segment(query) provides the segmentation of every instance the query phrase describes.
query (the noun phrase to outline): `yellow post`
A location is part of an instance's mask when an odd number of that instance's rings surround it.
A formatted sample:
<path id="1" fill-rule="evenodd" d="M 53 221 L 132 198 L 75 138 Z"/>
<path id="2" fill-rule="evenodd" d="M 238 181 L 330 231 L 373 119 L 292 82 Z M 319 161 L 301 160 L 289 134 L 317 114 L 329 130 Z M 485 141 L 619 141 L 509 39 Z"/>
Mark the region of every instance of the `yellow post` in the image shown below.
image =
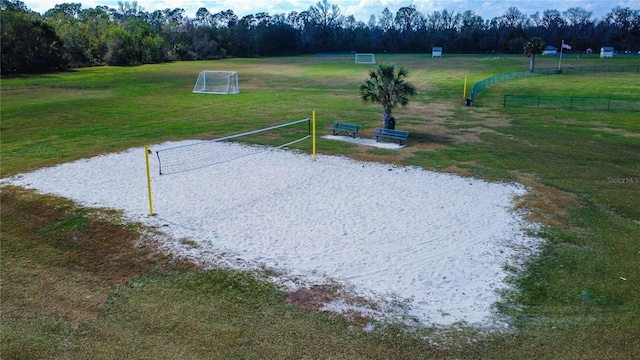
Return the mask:
<path id="1" fill-rule="evenodd" d="M 463 98 L 466 99 L 466 92 L 467 80 L 467 76 L 465 76 L 464 79 L 464 83 Z"/>
<path id="2" fill-rule="evenodd" d="M 312 157 L 313 161 L 316 161 L 316 118 L 315 109 L 312 113 Z"/>
<path id="3" fill-rule="evenodd" d="M 149 154 L 149 146 L 145 144 L 145 149 L 146 167 L 147 173 L 148 193 L 149 205 L 150 213 L 148 213 L 152 216 L 154 215 L 152 201 L 151 179 L 150 175 Z"/>

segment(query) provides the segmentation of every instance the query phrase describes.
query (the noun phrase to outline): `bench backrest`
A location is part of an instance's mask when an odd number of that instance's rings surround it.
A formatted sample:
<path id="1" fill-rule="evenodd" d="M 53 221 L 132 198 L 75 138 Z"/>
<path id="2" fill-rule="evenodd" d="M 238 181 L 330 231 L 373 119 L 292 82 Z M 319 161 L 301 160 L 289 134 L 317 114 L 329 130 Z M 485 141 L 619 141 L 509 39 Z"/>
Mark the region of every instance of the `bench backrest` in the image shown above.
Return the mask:
<path id="1" fill-rule="evenodd" d="M 332 128 L 352 129 L 359 130 L 363 127 L 360 125 L 351 124 L 345 123 L 335 122 L 332 124 Z"/>
<path id="2" fill-rule="evenodd" d="M 408 137 L 409 135 L 409 131 L 391 129 L 381 128 L 376 128 L 375 130 L 375 134 L 386 135 L 391 135 L 401 137 Z"/>

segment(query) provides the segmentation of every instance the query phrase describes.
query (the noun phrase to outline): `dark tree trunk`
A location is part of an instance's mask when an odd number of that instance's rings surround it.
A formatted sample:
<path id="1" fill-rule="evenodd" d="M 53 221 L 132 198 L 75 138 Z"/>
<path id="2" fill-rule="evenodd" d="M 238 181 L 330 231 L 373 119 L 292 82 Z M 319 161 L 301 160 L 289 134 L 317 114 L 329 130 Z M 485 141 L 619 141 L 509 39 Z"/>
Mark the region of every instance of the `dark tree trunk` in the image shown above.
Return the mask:
<path id="1" fill-rule="evenodd" d="M 386 112 L 384 112 L 383 117 L 383 127 L 387 129 L 395 129 L 395 118 L 388 113 Z"/>

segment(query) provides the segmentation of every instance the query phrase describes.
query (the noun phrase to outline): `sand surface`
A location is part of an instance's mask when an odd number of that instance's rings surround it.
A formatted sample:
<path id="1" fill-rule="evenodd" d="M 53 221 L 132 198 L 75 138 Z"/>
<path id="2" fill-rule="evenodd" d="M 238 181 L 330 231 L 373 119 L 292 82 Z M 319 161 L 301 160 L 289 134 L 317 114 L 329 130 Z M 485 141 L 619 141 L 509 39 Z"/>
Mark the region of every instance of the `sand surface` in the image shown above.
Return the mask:
<path id="1" fill-rule="evenodd" d="M 505 266 L 521 263 L 536 247 L 540 241 L 527 235 L 533 224 L 527 223 L 521 214 L 513 210 L 515 198 L 527 192 L 522 185 L 510 183 L 494 183 L 414 168 L 361 162 L 342 157 L 319 155 L 314 162 L 310 155 L 287 150 L 256 151 L 256 147 L 216 142 L 210 150 L 217 154 L 228 154 L 226 160 L 160 176 L 155 151 L 150 157 L 154 217 L 150 217 L 144 148 L 136 148 L 52 167 L 21 175 L 2 181 L 71 199 L 85 206 L 121 209 L 129 219 L 155 226 L 167 235 L 163 245 L 166 250 L 205 264 L 240 269 L 275 269 L 280 275 L 275 281 L 292 288 L 330 282 L 341 284 L 352 293 L 375 301 L 377 306 L 368 310 L 381 317 L 399 316 L 424 325 L 447 325 L 457 322 L 480 325 L 491 323 L 496 318 L 493 306 L 500 298 L 498 291 L 507 288 Z M 153 151 L 193 142 L 151 145 Z M 327 309 L 339 311 L 349 308 L 343 303 L 327 304 Z"/>

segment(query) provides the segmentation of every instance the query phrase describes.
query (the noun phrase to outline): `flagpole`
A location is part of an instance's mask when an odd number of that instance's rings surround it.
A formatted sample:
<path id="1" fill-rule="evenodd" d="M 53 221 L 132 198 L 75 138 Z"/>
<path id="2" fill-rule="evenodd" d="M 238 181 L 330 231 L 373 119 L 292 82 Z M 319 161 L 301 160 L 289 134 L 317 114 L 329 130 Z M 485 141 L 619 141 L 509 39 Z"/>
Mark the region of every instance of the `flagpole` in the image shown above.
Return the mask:
<path id="1" fill-rule="evenodd" d="M 558 73 L 562 72 L 561 71 L 561 63 L 562 57 L 564 46 L 564 40 L 562 40 L 560 56 L 558 68 Z"/>

